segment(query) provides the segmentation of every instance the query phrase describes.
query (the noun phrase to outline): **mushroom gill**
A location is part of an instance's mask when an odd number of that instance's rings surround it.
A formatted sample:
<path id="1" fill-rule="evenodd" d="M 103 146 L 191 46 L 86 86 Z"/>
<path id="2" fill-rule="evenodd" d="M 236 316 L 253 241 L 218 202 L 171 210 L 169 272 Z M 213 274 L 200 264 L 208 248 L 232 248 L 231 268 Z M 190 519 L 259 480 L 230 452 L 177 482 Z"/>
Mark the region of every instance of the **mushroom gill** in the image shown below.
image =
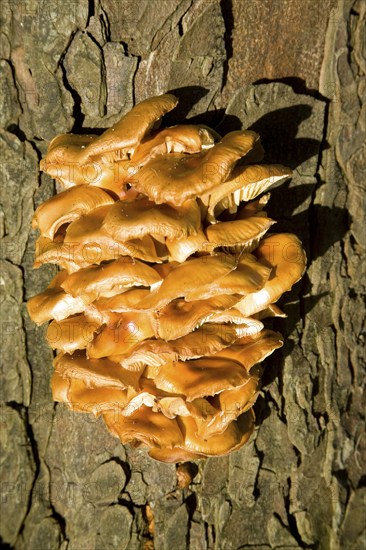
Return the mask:
<path id="1" fill-rule="evenodd" d="M 142 101 L 112 127 L 100 135 L 63 134 L 52 139 L 40 168 L 56 179 L 63 190 L 37 208 L 32 227 L 39 230 L 35 264 L 54 263 L 62 269 L 45 290 L 28 301 L 29 316 L 38 324 L 50 321 L 46 335 L 49 345 L 57 351 L 51 383 L 54 399 L 76 411 L 102 416 L 108 429 L 125 444 L 147 446 L 150 457 L 163 462 L 179 462 L 224 455 L 241 448 L 253 432 L 255 419 L 252 407 L 260 390 L 264 359 L 284 344 L 281 335 L 265 327 L 266 318 L 285 316 L 275 303 L 303 276 L 306 259 L 299 240 L 291 234 L 269 234 L 274 223 L 264 211 L 270 194 L 262 195 L 273 184 L 291 175 L 291 170 L 283 166 L 262 164 L 263 151 L 258 134 L 251 131 L 234 131 L 221 138 L 214 130 L 202 125 L 178 125 L 157 130 L 160 119 L 178 103 L 170 93 Z"/>

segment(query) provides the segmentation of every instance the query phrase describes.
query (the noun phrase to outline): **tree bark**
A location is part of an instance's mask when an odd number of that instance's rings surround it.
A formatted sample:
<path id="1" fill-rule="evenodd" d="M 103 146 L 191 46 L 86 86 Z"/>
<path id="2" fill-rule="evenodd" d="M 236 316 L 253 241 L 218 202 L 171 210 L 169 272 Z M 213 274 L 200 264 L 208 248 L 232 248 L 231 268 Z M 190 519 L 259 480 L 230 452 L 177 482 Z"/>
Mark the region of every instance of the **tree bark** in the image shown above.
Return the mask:
<path id="1" fill-rule="evenodd" d="M 178 549 L 296 549 L 300 548 L 356 550 L 365 549 L 365 473 L 366 451 L 363 401 L 365 317 L 365 277 L 364 270 L 365 234 L 365 103 L 364 1 L 360 0 L 207 0 L 4 0 L 2 7 L 2 85 L 1 89 L 2 145 L 1 276 L 2 416 L 1 534 L 4 548 L 35 550 Z M 295 177 L 272 190 L 268 215 L 279 221 L 275 230 L 294 232 L 302 239 L 308 255 L 307 274 L 281 302 L 288 317 L 274 324 L 285 336 L 285 346 L 267 360 L 262 394 L 256 405 L 257 428 L 248 445 L 229 456 L 197 462 L 197 474 L 188 489 L 178 489 L 175 466 L 153 462 L 144 451 L 124 447 L 109 434 L 101 421 L 71 412 L 53 402 L 49 385 L 53 356 L 44 339 L 44 328 L 37 328 L 26 315 L 25 300 L 43 290 L 55 271 L 52 265 L 33 271 L 35 233 L 29 229 L 35 207 L 55 192 L 50 178 L 38 172 L 38 162 L 55 134 L 112 125 L 139 100 L 171 90 L 180 97 L 180 105 L 166 120 L 171 124 L 185 120 L 205 122 L 222 133 L 239 128 L 252 128 L 260 132 L 268 160 L 291 166 Z"/>

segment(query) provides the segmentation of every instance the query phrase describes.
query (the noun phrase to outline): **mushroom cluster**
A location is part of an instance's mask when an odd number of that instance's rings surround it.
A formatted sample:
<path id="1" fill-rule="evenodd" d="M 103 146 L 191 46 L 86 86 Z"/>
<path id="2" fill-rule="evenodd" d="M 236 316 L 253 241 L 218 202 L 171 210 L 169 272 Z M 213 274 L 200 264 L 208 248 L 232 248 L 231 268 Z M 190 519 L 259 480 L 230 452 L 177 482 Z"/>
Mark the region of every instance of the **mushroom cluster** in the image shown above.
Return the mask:
<path id="1" fill-rule="evenodd" d="M 35 212 L 32 226 L 40 231 L 36 249 L 35 268 L 47 262 L 57 264 L 61 269 L 46 290 L 30 299 L 28 305 L 30 317 L 39 325 L 48 321 L 47 341 L 57 351 L 51 385 L 54 399 L 77 411 L 102 416 L 109 430 L 125 444 L 146 445 L 152 458 L 167 462 L 182 462 L 202 457 L 223 455 L 239 448 L 247 441 L 254 427 L 253 405 L 259 392 L 263 360 L 283 343 L 281 335 L 265 328 L 262 321 L 267 317 L 284 315 L 274 303 L 303 276 L 305 257 L 300 241 L 292 234 L 265 234 L 274 223 L 264 211 L 269 195 L 263 193 L 274 183 L 290 176 L 292 171 L 282 165 L 262 165 L 263 152 L 258 135 L 252 131 L 232 131 L 222 138 L 213 130 L 203 125 L 179 125 L 159 130 L 161 117 L 176 106 L 177 98 L 167 94 L 143 101 L 101 135 L 60 135 L 51 141 L 47 154 L 41 162 L 41 169 L 57 180 L 59 193 L 42 204 Z"/>

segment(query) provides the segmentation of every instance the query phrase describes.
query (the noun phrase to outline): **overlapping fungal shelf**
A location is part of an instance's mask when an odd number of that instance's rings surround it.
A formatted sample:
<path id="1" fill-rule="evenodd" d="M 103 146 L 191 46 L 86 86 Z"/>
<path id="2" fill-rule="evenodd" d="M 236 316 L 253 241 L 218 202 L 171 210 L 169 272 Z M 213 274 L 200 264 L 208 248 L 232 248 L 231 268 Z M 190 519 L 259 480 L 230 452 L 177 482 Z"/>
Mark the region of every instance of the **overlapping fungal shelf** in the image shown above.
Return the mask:
<path id="1" fill-rule="evenodd" d="M 259 392 L 263 360 L 283 344 L 281 335 L 265 328 L 262 321 L 267 317 L 284 315 L 274 303 L 301 277 L 305 267 L 305 256 L 298 238 L 289 234 L 266 234 L 274 223 L 264 211 L 269 195 L 262 194 L 274 183 L 290 176 L 292 172 L 284 166 L 261 164 L 263 153 L 258 135 L 251 131 L 233 131 L 222 138 L 206 126 L 181 125 L 157 130 L 161 116 L 175 107 L 178 99 L 168 94 L 145 100 L 136 106 L 120 121 L 101 135 L 60 135 L 51 142 L 46 156 L 41 162 L 41 169 L 56 179 L 60 192 L 40 206 L 34 214 L 33 227 L 40 231 L 36 249 L 35 268 L 47 263 L 56 263 L 61 269 L 45 291 L 28 301 L 30 317 L 38 324 L 49 322 L 46 339 L 56 352 L 52 385 L 54 399 L 77 411 L 102 415 L 109 430 L 125 444 L 147 445 L 151 457 L 168 463 L 226 454 L 241 447 L 249 438 L 254 426 L 253 405 Z"/>

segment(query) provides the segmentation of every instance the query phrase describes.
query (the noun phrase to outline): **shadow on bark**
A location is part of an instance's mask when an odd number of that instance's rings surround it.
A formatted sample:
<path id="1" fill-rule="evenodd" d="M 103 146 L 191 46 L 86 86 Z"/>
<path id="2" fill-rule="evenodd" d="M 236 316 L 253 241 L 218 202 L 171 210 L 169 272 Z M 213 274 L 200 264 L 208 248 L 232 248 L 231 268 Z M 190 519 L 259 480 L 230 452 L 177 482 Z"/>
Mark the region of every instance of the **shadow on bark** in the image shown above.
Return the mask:
<path id="1" fill-rule="evenodd" d="M 290 179 L 271 190 L 271 199 L 268 206 L 268 214 L 276 220 L 275 232 L 292 232 L 302 239 L 307 253 L 309 267 L 317 258 L 322 257 L 338 242 L 343 239 L 349 226 L 349 213 L 343 208 L 314 205 L 309 209 L 305 206 L 303 212 L 296 212 L 302 205 L 312 203 L 314 191 L 325 183 L 318 178 L 317 183 L 296 184 Z M 274 110 L 262 116 L 247 128 L 260 134 L 265 153 L 264 162 L 288 165 L 294 172 L 299 168 L 301 178 L 301 165 L 313 157 L 319 157 L 320 151 L 326 151 L 330 147 L 325 141 L 304 137 L 297 137 L 302 123 L 312 115 L 312 106 L 305 104 L 300 104 Z M 278 379 L 281 387 L 282 373 L 285 358 L 292 353 L 294 346 L 291 335 L 302 318 L 308 314 L 327 293 L 313 294 L 309 277 L 305 274 L 303 279 L 283 299 L 286 320 L 271 319 L 266 321 L 266 326 L 283 334 L 285 343 L 280 353 L 264 362 L 263 387 L 265 388 Z M 207 94 L 207 90 L 199 86 L 190 86 L 169 91 L 179 98 L 179 105 L 165 117 L 165 124 L 175 124 L 183 122 L 194 124 L 206 124 L 217 130 L 221 135 L 244 128 L 243 122 L 238 117 L 226 114 L 224 109 L 212 110 L 190 118 L 186 118 L 192 106 Z M 306 89 L 304 81 L 296 78 L 287 78 L 279 81 L 290 85 L 296 93 L 303 93 L 314 96 L 328 103 L 318 92 Z M 254 408 L 259 426 L 270 413 L 271 409 L 268 404 L 268 395 L 266 399 L 259 397 Z M 314 250 L 310 250 L 310 240 L 316 243 Z M 317 239 L 309 239 L 309 232 L 313 235 L 317 235 Z M 282 197 L 287 197 L 285 210 Z M 303 297 L 300 305 L 299 294 Z"/>

